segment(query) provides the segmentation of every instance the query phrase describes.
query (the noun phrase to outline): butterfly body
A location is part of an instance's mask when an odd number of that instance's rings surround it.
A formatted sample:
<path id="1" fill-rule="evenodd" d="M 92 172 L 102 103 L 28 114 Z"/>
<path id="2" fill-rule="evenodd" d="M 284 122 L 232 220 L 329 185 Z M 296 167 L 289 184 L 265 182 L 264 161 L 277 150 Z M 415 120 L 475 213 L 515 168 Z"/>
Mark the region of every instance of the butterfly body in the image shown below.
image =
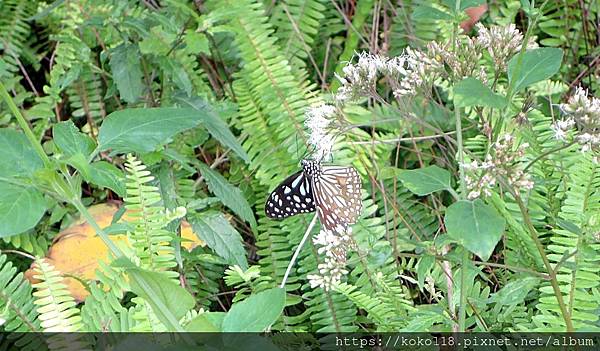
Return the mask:
<path id="1" fill-rule="evenodd" d="M 362 209 L 361 192 L 361 180 L 359 174 L 353 167 L 325 166 L 314 160 L 302 160 L 302 171 L 296 173 L 286 179 L 271 193 L 266 202 L 265 211 L 267 217 L 281 219 L 298 214 L 316 211 L 323 226 L 330 230 L 337 230 L 339 225 L 343 227 L 355 223 Z"/>

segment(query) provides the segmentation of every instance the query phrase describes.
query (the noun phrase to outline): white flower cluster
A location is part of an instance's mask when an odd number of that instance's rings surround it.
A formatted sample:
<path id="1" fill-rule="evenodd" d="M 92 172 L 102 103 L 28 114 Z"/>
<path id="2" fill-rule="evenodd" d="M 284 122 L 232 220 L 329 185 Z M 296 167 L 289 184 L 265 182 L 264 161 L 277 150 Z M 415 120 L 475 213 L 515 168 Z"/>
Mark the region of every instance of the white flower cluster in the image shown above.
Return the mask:
<path id="1" fill-rule="evenodd" d="M 350 227 L 345 228 L 340 228 L 335 231 L 330 231 L 322 228 L 320 232 L 313 240 L 314 244 L 318 246 L 318 253 L 324 256 L 324 262 L 318 265 L 319 274 L 309 274 L 307 277 L 312 288 L 319 287 L 329 290 L 339 284 L 342 277 L 348 273 L 346 269 L 346 254 L 349 249 L 354 247 L 354 243 L 351 237 L 352 231 Z"/>
<path id="2" fill-rule="evenodd" d="M 306 113 L 305 125 L 309 130 L 309 138 L 308 142 L 315 148 L 314 155 L 314 160 L 321 160 L 330 154 L 334 144 L 334 136 L 328 128 L 332 122 L 336 114 L 336 109 L 333 105 L 323 104 L 318 106 L 310 108 Z"/>
<path id="3" fill-rule="evenodd" d="M 476 27 L 478 31 L 477 43 L 487 49 L 498 71 L 502 71 L 506 69 L 508 60 L 516 53 L 519 51 L 523 43 L 524 37 L 514 24 L 510 24 L 507 26 L 491 26 L 489 29 L 485 27 L 480 23 L 476 23 Z M 530 40 L 526 48 L 531 49 L 537 47 L 537 45 L 534 40 Z"/>
<path id="4" fill-rule="evenodd" d="M 435 71 L 442 67 L 440 63 L 429 57 L 427 53 L 415 49 L 407 48 L 404 54 L 400 56 L 392 58 L 385 57 L 368 53 L 360 53 L 357 64 L 350 63 L 343 68 L 343 77 L 335 75 L 342 84 L 335 96 L 336 100 L 341 103 L 359 98 L 365 96 L 370 96 L 376 92 L 376 84 L 379 77 L 384 76 L 390 78 L 390 83 L 394 89 L 395 96 L 401 96 L 412 95 L 416 93 L 416 89 L 420 87 L 434 75 Z"/>
<path id="5" fill-rule="evenodd" d="M 518 161 L 524 156 L 525 150 L 529 145 L 525 142 L 515 149 L 514 144 L 514 139 L 510 134 L 506 134 L 493 144 L 494 155 L 487 154 L 484 162 L 474 161 L 463 166 L 467 174 L 465 178 L 469 192 L 468 196 L 469 201 L 478 198 L 482 195 L 487 196 L 491 196 L 491 191 L 497 184 L 499 178 L 505 178 L 508 184 L 518 192 L 522 189 L 532 189 L 534 184 L 530 179 L 530 176 L 521 169 Z"/>
<path id="6" fill-rule="evenodd" d="M 581 145 L 581 152 L 596 151 L 600 151 L 600 99 L 593 97 L 589 98 L 586 90 L 578 86 L 573 96 L 571 96 L 566 104 L 561 104 L 561 109 L 570 116 L 566 120 L 557 122 L 553 125 L 553 129 L 557 138 L 561 138 L 564 140 L 567 131 L 576 125 L 577 131 L 575 134 L 575 141 Z"/>

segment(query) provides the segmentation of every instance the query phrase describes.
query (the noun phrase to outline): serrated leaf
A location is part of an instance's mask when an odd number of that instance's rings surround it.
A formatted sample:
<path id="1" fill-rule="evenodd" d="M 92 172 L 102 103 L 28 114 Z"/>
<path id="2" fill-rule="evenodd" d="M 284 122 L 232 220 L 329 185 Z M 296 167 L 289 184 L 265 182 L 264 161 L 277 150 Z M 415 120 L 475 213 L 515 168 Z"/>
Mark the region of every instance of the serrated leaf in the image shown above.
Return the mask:
<path id="1" fill-rule="evenodd" d="M 95 147 L 95 143 L 94 140 L 85 134 L 80 132 L 71 120 L 57 123 L 53 128 L 53 140 L 55 144 L 66 158 L 71 157 L 79 153 L 87 158 L 92 153 Z"/>
<path id="2" fill-rule="evenodd" d="M 449 189 L 451 188 L 450 181 L 450 173 L 446 170 L 434 165 L 428 167 L 412 170 L 401 170 L 398 177 L 402 182 L 405 187 L 415 194 L 422 196 L 430 194 L 437 191 Z"/>
<path id="3" fill-rule="evenodd" d="M 235 303 L 224 318 L 222 328 L 224 332 L 262 332 L 274 323 L 279 317 L 283 311 L 285 304 L 285 291 L 280 288 L 273 288 L 253 295 L 242 301 Z"/>
<path id="4" fill-rule="evenodd" d="M 43 162 L 31 145 L 24 134 L 12 129 L 4 128 L 0 130 L 0 177 L 10 178 L 16 176 L 22 176 L 29 177 L 37 170 L 43 168 Z"/>
<path id="5" fill-rule="evenodd" d="M 477 79 L 470 77 L 468 77 L 457 83 L 454 87 L 454 103 L 456 107 L 483 106 L 498 108 L 503 108 L 507 102 L 503 96 L 496 94 L 489 88 Z"/>
<path id="6" fill-rule="evenodd" d="M 526 51 L 523 55 L 521 64 L 519 66 L 519 54 L 515 55 L 508 63 L 508 75 L 509 81 L 515 92 L 517 92 L 530 85 L 545 79 L 549 78 L 558 72 L 563 58 L 563 53 L 561 49 L 544 47 Z"/>
<path id="7" fill-rule="evenodd" d="M 227 261 L 230 265 L 238 265 L 244 270 L 248 268 L 245 250 L 243 244 L 243 240 L 241 236 L 237 231 L 227 220 L 221 213 L 215 212 L 202 212 L 204 213 L 190 216 L 187 218 L 191 225 L 194 233 L 221 257 Z"/>
<path id="8" fill-rule="evenodd" d="M 136 102 L 143 92 L 144 86 L 142 80 L 142 74 L 140 62 L 140 53 L 137 45 L 131 44 L 122 44 L 114 49 L 110 58 L 110 65 L 113 79 L 116 84 L 122 99 L 129 103 Z"/>
<path id="9" fill-rule="evenodd" d="M 482 200 L 478 199 L 474 201 L 460 200 L 448 207 L 445 216 L 445 222 L 448 235 L 459 242 L 466 249 L 480 257 L 482 260 L 487 261 L 491 255 L 495 247 L 500 240 L 504 231 L 505 225 L 505 221 L 494 208 L 485 204 Z"/>
<path id="10" fill-rule="evenodd" d="M 46 206 L 43 196 L 38 190 L 19 186 L 5 182 L 0 182 L 0 237 L 7 237 L 13 235 L 19 234 L 34 227 L 39 221 L 46 210 Z"/>
<path id="11" fill-rule="evenodd" d="M 100 128 L 98 138 L 99 143 L 98 147 L 99 151 L 110 149 L 116 152 L 125 153 L 130 152 L 145 153 L 153 151 L 160 145 L 167 143 L 175 134 L 199 125 L 204 118 L 199 111 L 191 108 L 149 108 L 147 109 L 127 109 L 114 112 L 107 116 Z"/>
<path id="12" fill-rule="evenodd" d="M 241 145 L 232 133 L 226 123 L 219 117 L 211 106 L 204 100 L 198 97 L 186 98 L 188 97 L 177 97 L 175 99 L 186 106 L 189 106 L 202 112 L 203 121 L 202 122 L 210 134 L 221 143 L 231 149 L 240 157 L 249 164 L 249 157 Z"/>
<path id="13" fill-rule="evenodd" d="M 241 191 L 236 187 L 230 184 L 223 176 L 206 165 L 200 162 L 198 166 L 200 169 L 201 173 L 208 185 L 210 191 L 216 195 L 220 199 L 223 204 L 229 208 L 241 218 L 250 223 L 252 227 L 256 226 L 256 222 L 253 211 Z"/>

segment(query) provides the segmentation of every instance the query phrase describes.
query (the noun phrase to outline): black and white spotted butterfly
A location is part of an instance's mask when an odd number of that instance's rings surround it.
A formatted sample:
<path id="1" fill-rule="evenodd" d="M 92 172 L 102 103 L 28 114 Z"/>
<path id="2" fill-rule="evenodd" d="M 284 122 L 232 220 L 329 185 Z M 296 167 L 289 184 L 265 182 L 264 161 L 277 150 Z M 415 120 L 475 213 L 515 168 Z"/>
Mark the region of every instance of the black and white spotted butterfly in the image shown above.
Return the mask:
<path id="1" fill-rule="evenodd" d="M 331 166 L 323 165 L 313 160 L 302 160 L 302 171 L 295 173 L 283 181 L 271 194 L 268 198 L 265 207 L 266 215 L 271 218 L 281 219 L 298 214 L 312 212 L 316 210 L 322 225 L 329 230 L 338 230 L 340 225 L 343 228 L 355 223 L 362 210 L 361 189 L 361 179 L 357 171 L 352 167 Z"/>

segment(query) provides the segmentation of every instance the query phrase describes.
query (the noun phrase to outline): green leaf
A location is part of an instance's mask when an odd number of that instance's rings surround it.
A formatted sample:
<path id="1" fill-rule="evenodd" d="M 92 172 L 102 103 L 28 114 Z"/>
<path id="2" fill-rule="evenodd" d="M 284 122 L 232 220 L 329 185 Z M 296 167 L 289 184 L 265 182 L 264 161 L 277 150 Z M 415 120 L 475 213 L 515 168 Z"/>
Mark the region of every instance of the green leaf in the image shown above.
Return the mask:
<path id="1" fill-rule="evenodd" d="M 235 303 L 228 312 L 223 321 L 223 332 L 262 332 L 274 323 L 279 317 L 283 311 L 285 304 L 285 291 L 280 288 L 273 288 L 253 295 L 242 301 Z"/>
<path id="2" fill-rule="evenodd" d="M 486 0 L 461 0 L 460 5 L 460 10 L 462 11 L 468 8 L 472 7 L 476 7 L 485 4 Z M 443 0 L 444 5 L 445 5 L 451 10 L 454 12 L 456 8 L 456 0 Z"/>
<path id="3" fill-rule="evenodd" d="M 193 232 L 221 257 L 227 261 L 230 265 L 238 265 L 244 270 L 248 268 L 245 250 L 243 244 L 243 240 L 241 236 L 222 214 L 217 212 L 203 212 L 203 213 L 187 217 L 192 227 Z"/>
<path id="4" fill-rule="evenodd" d="M 493 207 L 485 204 L 482 200 L 478 199 L 474 201 L 460 200 L 447 208 L 445 216 L 445 222 L 448 235 L 459 242 L 465 248 L 480 257 L 482 260 L 487 261 L 491 255 L 495 247 L 500 240 L 504 231 L 505 225 L 505 221 Z"/>
<path id="5" fill-rule="evenodd" d="M 184 37 L 184 42 L 190 51 L 197 54 L 201 53 L 210 54 L 210 52 L 208 40 L 205 34 L 191 31 L 187 31 Z"/>
<path id="6" fill-rule="evenodd" d="M 523 55 L 521 64 L 519 66 L 519 54 L 515 55 L 508 63 L 508 75 L 509 81 L 515 92 L 517 92 L 530 85 L 549 78 L 559 71 L 563 56 L 562 50 L 557 48 L 539 48 L 526 51 Z"/>
<path id="7" fill-rule="evenodd" d="M 490 303 L 497 303 L 503 305 L 516 305 L 523 302 L 530 291 L 538 285 L 540 279 L 533 277 L 524 277 L 510 282 L 497 292 L 492 294 L 488 301 Z"/>
<path id="8" fill-rule="evenodd" d="M 82 175 L 84 179 L 90 177 L 90 166 L 87 157 L 80 153 L 76 153 L 63 162 L 65 162 L 73 167 L 78 170 L 81 175 Z"/>
<path id="9" fill-rule="evenodd" d="M 143 92 L 144 86 L 142 80 L 142 74 L 140 62 L 141 57 L 137 45 L 131 44 L 122 44 L 114 49 L 110 58 L 110 65 L 113 77 L 120 95 L 125 101 L 131 103 L 136 102 Z"/>
<path id="10" fill-rule="evenodd" d="M 402 170 L 398 176 L 406 188 L 415 194 L 422 196 L 430 194 L 437 191 L 451 189 L 450 180 L 450 173 L 446 170 L 434 165 L 423 168 L 412 170 Z"/>
<path id="11" fill-rule="evenodd" d="M 112 149 L 117 152 L 124 153 L 130 152 L 145 153 L 153 151 L 160 145 L 167 143 L 175 134 L 199 125 L 204 118 L 197 110 L 189 108 L 148 108 L 146 109 L 127 109 L 114 112 L 107 116 L 100 128 L 98 138 L 99 143 L 98 150 Z"/>
<path id="12" fill-rule="evenodd" d="M 496 94 L 489 88 L 477 79 L 470 77 L 468 77 L 457 83 L 454 87 L 454 103 L 456 107 L 483 106 L 498 108 L 503 108 L 507 102 L 503 96 Z"/>
<path id="13" fill-rule="evenodd" d="M 195 301 L 192 295 L 186 290 L 177 284 L 160 272 L 152 272 L 137 268 L 128 268 L 127 272 L 131 285 L 132 292 L 141 297 L 151 306 L 154 313 L 167 329 L 171 331 L 183 331 L 179 321 L 188 311 L 194 307 Z"/>
<path id="14" fill-rule="evenodd" d="M 252 227 L 256 226 L 256 222 L 253 211 L 241 191 L 236 187 L 230 184 L 223 176 L 206 165 L 200 162 L 198 166 L 204 178 L 208 185 L 210 191 L 216 195 L 220 199 L 222 203 L 243 219 L 251 224 Z"/>
<path id="15" fill-rule="evenodd" d="M 53 141 L 66 158 L 71 157 L 79 153 L 83 155 L 87 158 L 93 151 L 95 147 L 95 143 L 92 138 L 83 133 L 81 133 L 71 120 L 58 123 L 53 127 Z"/>
<path id="16" fill-rule="evenodd" d="M 201 314 L 188 323 L 185 327 L 186 331 L 191 332 L 220 332 L 222 323 L 224 318 L 226 314 L 222 312 L 206 312 Z"/>
<path id="17" fill-rule="evenodd" d="M 452 16 L 442 11 L 432 7 L 424 5 L 418 5 L 414 10 L 411 16 L 413 20 L 429 19 L 430 20 L 451 20 Z"/>
<path id="18" fill-rule="evenodd" d="M 221 143 L 234 151 L 241 158 L 248 163 L 250 162 L 249 157 L 242 147 L 225 122 L 219 117 L 211 106 L 204 100 L 198 97 L 186 98 L 188 97 L 176 97 L 175 99 L 184 105 L 192 107 L 201 112 L 203 125 L 205 126 L 210 134 Z"/>
<path id="19" fill-rule="evenodd" d="M 25 135 L 12 129 L 4 128 L 0 130 L 0 177 L 10 178 L 16 176 L 23 176 L 27 177 L 32 175 L 37 170 L 43 168 L 43 162 L 31 145 Z"/>
<path id="20" fill-rule="evenodd" d="M 85 179 L 88 182 L 101 187 L 110 189 L 123 198 L 126 192 L 125 183 L 125 178 L 123 172 L 109 162 L 103 161 L 98 161 L 89 165 L 90 177 Z"/>
<path id="21" fill-rule="evenodd" d="M 191 95 L 193 87 L 188 75 L 184 68 L 180 63 L 176 62 L 172 59 L 167 57 L 160 58 L 160 62 L 163 70 L 168 73 L 172 80 L 178 88 L 184 91 L 188 97 Z"/>
<path id="22" fill-rule="evenodd" d="M 0 182 L 0 237 L 7 237 L 13 235 L 19 234 L 34 227 L 39 221 L 46 210 L 45 202 L 41 193 L 33 188 L 27 188 L 4 182 Z"/>

